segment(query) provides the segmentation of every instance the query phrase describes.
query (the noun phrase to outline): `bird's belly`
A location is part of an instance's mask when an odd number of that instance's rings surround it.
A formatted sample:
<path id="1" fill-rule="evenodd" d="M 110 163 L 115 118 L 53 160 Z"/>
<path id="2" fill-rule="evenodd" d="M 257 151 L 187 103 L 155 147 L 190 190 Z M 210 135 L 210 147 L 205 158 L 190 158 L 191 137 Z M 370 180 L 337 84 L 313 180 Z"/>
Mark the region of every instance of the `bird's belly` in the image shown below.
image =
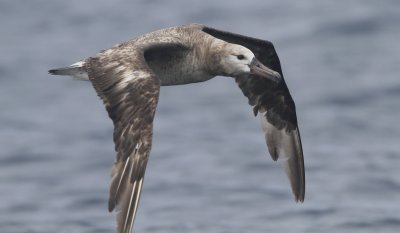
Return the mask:
<path id="1" fill-rule="evenodd" d="M 214 76 L 207 73 L 203 70 L 199 68 L 191 63 L 186 61 L 178 62 L 165 62 L 160 63 L 154 62 L 149 64 L 150 67 L 159 79 L 162 86 L 177 85 L 200 82 L 205 81 L 210 79 Z"/>
<path id="2" fill-rule="evenodd" d="M 193 72 L 187 72 L 189 73 L 181 72 L 170 72 L 166 72 L 158 75 L 156 76 L 160 79 L 162 87 L 163 86 L 176 85 L 180 85 L 192 83 L 201 82 L 211 79 L 213 76 L 206 74 L 202 72 L 195 71 Z"/>

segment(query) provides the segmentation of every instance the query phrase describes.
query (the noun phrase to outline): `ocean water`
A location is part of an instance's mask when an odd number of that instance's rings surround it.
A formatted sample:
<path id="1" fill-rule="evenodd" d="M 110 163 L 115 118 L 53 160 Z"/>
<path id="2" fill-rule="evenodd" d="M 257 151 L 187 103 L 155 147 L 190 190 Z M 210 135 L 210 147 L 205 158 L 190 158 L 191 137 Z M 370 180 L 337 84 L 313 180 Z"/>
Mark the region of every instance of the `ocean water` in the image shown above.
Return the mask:
<path id="1" fill-rule="evenodd" d="M 90 1 L 27 1 L 0 1 L 0 233 L 37 233 L 114 232 L 116 214 L 107 212 L 109 175 L 115 154 L 112 139 L 112 124 L 90 83 L 47 75 L 47 69 L 68 65 L 118 43 L 159 28 L 195 22 L 272 41 L 280 57 L 286 81 L 295 100 L 303 144 L 306 170 L 306 198 L 304 204 L 295 203 L 281 165 L 272 161 L 268 155 L 258 120 L 254 118 L 245 98 L 231 78 L 219 77 L 205 83 L 173 87 L 163 87 L 154 126 L 154 142 L 134 231 L 146 233 L 195 233 L 202 232 L 223 233 L 262 232 L 303 233 L 336 232 L 388 233 L 400 231 L 400 69 L 400 2 L 393 0 L 377 1 L 367 0 L 311 1 L 268 0 L 244 1 L 108 1 L 104 0 Z"/>

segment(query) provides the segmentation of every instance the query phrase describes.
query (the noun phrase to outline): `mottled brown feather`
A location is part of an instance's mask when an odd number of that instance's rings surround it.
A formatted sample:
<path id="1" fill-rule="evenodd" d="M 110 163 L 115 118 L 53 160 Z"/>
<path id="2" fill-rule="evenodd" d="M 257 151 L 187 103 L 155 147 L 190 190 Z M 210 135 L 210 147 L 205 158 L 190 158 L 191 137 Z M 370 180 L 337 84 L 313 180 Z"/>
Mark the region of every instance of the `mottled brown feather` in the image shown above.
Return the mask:
<path id="1" fill-rule="evenodd" d="M 107 111 L 114 124 L 114 137 L 115 149 L 117 154 L 115 163 L 113 167 L 111 185 L 110 183 L 109 212 L 117 206 L 117 233 L 126 233 L 130 232 L 133 224 L 139 200 L 146 166 L 151 148 L 152 138 L 152 125 L 158 100 L 160 83 L 153 73 L 148 67 L 144 59 L 143 51 L 139 50 L 131 51 L 127 43 L 124 47 L 119 46 L 119 53 L 113 53 L 113 51 L 103 51 L 109 55 L 104 57 L 102 53 L 86 60 L 86 68 L 91 82 L 97 93 L 104 103 Z"/>

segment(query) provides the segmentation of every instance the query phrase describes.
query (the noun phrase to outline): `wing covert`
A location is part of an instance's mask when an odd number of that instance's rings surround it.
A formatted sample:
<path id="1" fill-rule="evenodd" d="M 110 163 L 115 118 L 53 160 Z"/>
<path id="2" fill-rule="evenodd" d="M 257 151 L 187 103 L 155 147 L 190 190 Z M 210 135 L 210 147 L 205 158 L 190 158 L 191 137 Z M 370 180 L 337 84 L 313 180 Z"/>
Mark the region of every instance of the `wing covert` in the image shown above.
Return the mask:
<path id="1" fill-rule="evenodd" d="M 147 67 L 143 58 L 138 55 L 135 61 L 128 61 L 126 57 L 107 56 L 107 57 L 98 56 L 94 58 L 89 58 L 87 62 L 87 68 L 90 80 L 97 93 L 104 103 L 107 111 L 114 124 L 114 132 L 113 136 L 117 155 L 112 170 L 109 199 L 109 212 L 116 208 L 117 214 L 117 233 L 126 233 L 130 232 L 134 221 L 138 205 L 146 167 L 152 143 L 152 135 L 153 121 L 158 99 L 160 86 L 159 81 Z"/>
<path id="2" fill-rule="evenodd" d="M 270 155 L 275 161 L 279 158 L 285 159 L 285 170 L 289 178 L 294 196 L 296 201 L 304 201 L 305 186 L 304 163 L 300 134 L 298 128 L 295 104 L 284 80 L 279 58 L 271 42 L 228 32 L 222 31 L 208 27 L 203 27 L 202 31 L 227 42 L 241 45 L 248 48 L 255 54 L 256 58 L 266 66 L 279 73 L 284 81 L 278 86 L 266 79 L 254 75 L 235 77 L 235 79 L 243 93 L 248 99 L 250 104 L 253 108 L 254 114 L 260 116 L 263 130 Z"/>

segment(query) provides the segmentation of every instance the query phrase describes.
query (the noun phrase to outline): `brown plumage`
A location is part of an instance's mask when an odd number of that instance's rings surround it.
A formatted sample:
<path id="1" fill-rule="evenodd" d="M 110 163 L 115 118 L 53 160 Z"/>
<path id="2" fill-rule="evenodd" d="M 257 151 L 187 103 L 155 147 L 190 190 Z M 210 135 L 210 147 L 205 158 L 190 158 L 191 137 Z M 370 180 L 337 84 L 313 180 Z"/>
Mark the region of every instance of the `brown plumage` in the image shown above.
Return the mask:
<path id="1" fill-rule="evenodd" d="M 286 158 L 286 169 L 296 201 L 304 201 L 305 184 L 303 155 L 294 102 L 284 81 L 279 59 L 272 44 L 267 41 L 222 31 L 197 24 L 191 24 L 161 30 L 146 34 L 103 51 L 96 55 L 64 68 L 50 70 L 50 74 L 67 75 L 89 80 L 104 103 L 107 111 L 114 124 L 114 142 L 117 155 L 112 171 L 109 199 L 109 211 L 117 209 L 117 233 L 131 233 L 138 205 L 146 167 L 152 144 L 152 125 L 158 100 L 160 85 L 177 85 L 205 81 L 219 75 L 234 77 L 253 109 L 255 115 L 260 116 L 269 152 L 273 159 Z"/>

